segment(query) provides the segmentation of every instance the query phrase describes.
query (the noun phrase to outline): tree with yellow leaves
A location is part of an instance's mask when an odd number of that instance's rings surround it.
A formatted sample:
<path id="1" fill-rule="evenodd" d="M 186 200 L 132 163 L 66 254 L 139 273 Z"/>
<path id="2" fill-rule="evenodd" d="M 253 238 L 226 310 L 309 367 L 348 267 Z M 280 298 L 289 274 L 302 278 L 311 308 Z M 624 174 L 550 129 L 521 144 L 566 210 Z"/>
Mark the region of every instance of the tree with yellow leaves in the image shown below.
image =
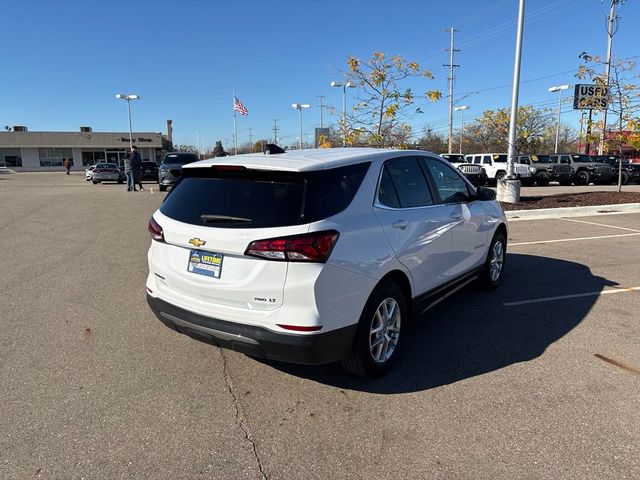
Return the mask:
<path id="1" fill-rule="evenodd" d="M 404 88 L 403 82 L 410 78 L 421 78 L 433 81 L 433 74 L 428 70 L 422 69 L 418 63 L 408 61 L 400 55 L 389 57 L 382 52 L 374 52 L 369 60 L 363 60 L 350 56 L 347 61 L 348 70 L 343 73 L 344 77 L 359 86 L 359 93 L 356 103 L 340 127 L 348 145 L 367 144 L 377 146 L 391 146 L 402 147 L 410 133 L 410 128 L 406 122 L 409 112 L 419 114 L 423 111 L 414 104 L 416 98 L 411 88 Z M 435 101 L 441 98 L 441 93 L 436 90 L 429 90 L 424 93 L 424 98 L 429 101 Z"/>

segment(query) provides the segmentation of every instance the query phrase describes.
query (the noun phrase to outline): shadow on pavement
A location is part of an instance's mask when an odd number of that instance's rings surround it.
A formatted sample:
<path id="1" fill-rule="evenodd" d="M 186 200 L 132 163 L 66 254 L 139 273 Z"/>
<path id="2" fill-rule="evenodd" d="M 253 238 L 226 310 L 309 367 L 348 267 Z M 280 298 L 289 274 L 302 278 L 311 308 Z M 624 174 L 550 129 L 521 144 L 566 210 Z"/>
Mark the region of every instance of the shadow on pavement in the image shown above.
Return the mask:
<path id="1" fill-rule="evenodd" d="M 589 292 L 598 292 L 615 283 L 593 275 L 587 266 L 559 259 L 529 255 L 509 254 L 506 275 L 502 285 L 497 291 L 485 291 L 477 286 L 469 286 L 426 312 L 404 330 L 402 350 L 394 369 L 382 379 L 368 380 L 355 377 L 343 370 L 339 364 L 313 367 L 270 362 L 265 362 L 283 372 L 341 388 L 384 394 L 415 392 L 445 385 L 496 370 L 520 362 L 531 360 L 541 355 L 549 345 L 568 333 L 584 319 L 597 300 L 597 295 L 516 306 L 505 306 L 504 303 Z"/>

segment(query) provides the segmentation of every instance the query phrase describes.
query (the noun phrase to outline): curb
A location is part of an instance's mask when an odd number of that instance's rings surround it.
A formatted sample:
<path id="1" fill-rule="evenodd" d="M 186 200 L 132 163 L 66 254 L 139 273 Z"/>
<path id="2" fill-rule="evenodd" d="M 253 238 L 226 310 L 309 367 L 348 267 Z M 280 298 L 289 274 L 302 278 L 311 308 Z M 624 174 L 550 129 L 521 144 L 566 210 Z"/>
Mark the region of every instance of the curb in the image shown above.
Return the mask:
<path id="1" fill-rule="evenodd" d="M 640 203 L 632 203 L 628 204 L 600 205 L 594 206 L 572 207 L 523 210 L 514 210 L 505 212 L 506 218 L 510 221 L 518 221 L 559 218 L 564 217 L 589 216 L 607 214 L 640 213 Z"/>
<path id="2" fill-rule="evenodd" d="M 7 174 L 14 173 L 16 172 L 6 167 L 0 167 L 0 174 Z"/>

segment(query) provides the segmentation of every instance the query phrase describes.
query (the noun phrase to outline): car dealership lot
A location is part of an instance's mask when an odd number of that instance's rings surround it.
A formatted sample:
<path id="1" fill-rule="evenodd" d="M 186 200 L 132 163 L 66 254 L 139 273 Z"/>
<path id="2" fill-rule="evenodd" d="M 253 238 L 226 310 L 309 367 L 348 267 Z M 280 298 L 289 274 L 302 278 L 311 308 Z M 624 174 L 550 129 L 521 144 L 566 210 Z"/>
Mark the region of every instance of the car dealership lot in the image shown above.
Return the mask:
<path id="1" fill-rule="evenodd" d="M 265 362 L 200 343 L 165 328 L 153 315 L 145 303 L 147 220 L 165 194 L 157 192 L 127 192 L 121 184 L 90 185 L 79 175 L 35 173 L 0 176 L 0 276 L 3 280 L 0 322 L 2 329 L 0 356 L 0 478 L 440 478 L 444 479 L 481 478 L 638 478 L 640 474 L 640 363 L 639 288 L 640 214 L 511 222 L 507 277 L 500 289 L 488 294 L 470 286 L 427 311 L 406 333 L 403 353 L 393 372 L 373 382 L 351 377 L 338 366 L 306 367 Z"/>

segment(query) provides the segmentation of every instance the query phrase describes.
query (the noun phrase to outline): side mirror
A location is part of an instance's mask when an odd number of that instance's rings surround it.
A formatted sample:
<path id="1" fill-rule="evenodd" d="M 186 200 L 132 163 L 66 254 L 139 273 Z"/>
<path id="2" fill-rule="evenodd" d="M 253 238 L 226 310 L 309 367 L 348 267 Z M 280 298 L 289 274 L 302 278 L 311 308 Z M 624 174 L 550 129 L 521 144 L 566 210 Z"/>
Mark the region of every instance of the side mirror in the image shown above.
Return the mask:
<path id="1" fill-rule="evenodd" d="M 496 192 L 493 190 L 488 188 L 482 187 L 478 187 L 476 191 L 476 194 L 477 200 L 482 201 L 491 201 L 496 199 Z"/>

